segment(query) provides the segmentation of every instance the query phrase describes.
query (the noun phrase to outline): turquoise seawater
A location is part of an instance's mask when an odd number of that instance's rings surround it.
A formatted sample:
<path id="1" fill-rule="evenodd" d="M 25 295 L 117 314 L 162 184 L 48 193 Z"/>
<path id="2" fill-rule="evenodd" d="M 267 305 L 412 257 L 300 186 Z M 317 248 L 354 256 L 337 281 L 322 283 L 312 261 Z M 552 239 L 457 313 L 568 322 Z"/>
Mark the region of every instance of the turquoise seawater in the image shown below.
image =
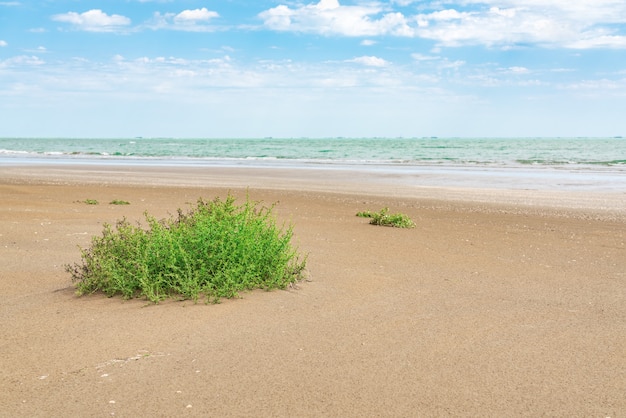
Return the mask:
<path id="1" fill-rule="evenodd" d="M 186 163 L 234 162 L 238 163 L 255 161 L 312 164 L 388 165 L 405 166 L 443 165 L 460 166 L 531 166 L 580 168 L 603 167 L 610 170 L 626 171 L 626 138 L 336 138 L 314 139 L 310 138 L 188 139 L 156 138 L 125 138 L 106 139 L 84 138 L 0 138 L 0 163 L 21 160 L 70 160 L 93 161 L 112 160 L 131 163 L 141 160 Z"/>

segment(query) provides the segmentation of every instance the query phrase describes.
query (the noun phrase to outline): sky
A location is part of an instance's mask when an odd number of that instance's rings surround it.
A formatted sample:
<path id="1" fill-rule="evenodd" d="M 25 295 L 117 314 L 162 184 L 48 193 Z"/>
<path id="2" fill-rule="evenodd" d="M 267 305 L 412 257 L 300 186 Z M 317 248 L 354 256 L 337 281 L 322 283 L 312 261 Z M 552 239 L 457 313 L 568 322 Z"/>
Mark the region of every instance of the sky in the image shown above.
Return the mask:
<path id="1" fill-rule="evenodd" d="M 0 0 L 0 137 L 430 137 L 626 136 L 626 0 L 369 0 L 274 1 L 118 0 L 96 1 L 70 0 Z"/>

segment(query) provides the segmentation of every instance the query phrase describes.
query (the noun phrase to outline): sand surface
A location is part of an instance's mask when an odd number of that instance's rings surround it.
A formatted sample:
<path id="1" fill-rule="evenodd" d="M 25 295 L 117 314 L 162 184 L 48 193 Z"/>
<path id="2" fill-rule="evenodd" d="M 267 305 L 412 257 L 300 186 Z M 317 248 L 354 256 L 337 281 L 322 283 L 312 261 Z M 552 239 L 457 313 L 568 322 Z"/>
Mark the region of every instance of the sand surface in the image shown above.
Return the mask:
<path id="1" fill-rule="evenodd" d="M 447 189 L 396 186 L 392 178 L 379 182 L 348 173 L 230 169 L 39 167 L 0 167 L 0 417 L 69 416 L 94 417 L 251 416 L 312 417 L 329 416 L 545 416 L 626 417 L 626 224 L 624 194 L 604 195 Z M 287 291 L 255 291 L 217 305 L 170 301 L 155 305 L 95 295 L 78 298 L 62 265 L 80 260 L 78 246 L 88 246 L 91 236 L 100 234 L 103 224 L 124 217 L 140 220 L 145 209 L 160 218 L 201 197 L 225 196 L 229 192 L 276 205 L 275 216 L 295 225 L 295 242 L 308 257 L 309 280 Z M 412 216 L 418 228 L 407 230 L 371 226 L 355 213 L 362 210 L 377 210 L 385 206 Z M 112 199 L 128 200 L 129 206 L 108 205 Z M 99 206 L 80 203 L 86 199 L 98 199 Z"/>

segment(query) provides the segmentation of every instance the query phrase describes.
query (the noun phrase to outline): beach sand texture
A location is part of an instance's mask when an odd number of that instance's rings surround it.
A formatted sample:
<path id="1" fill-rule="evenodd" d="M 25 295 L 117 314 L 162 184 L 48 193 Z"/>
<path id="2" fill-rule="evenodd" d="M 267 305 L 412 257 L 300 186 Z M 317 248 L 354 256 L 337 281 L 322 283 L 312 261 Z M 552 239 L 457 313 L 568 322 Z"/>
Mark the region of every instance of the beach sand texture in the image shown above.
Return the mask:
<path id="1" fill-rule="evenodd" d="M 625 196 L 584 196 L 392 187 L 393 181 L 375 184 L 358 177 L 241 169 L 0 167 L 0 352 L 0 417 L 68 416 L 95 417 L 178 416 L 356 416 L 597 416 L 626 417 L 626 217 L 620 207 Z M 79 261 L 79 246 L 88 247 L 91 237 L 101 233 L 103 223 L 122 218 L 141 220 L 145 210 L 160 218 L 203 197 L 225 196 L 227 192 L 276 205 L 277 219 L 294 223 L 294 242 L 307 257 L 310 279 L 287 291 L 254 291 L 216 305 L 168 300 L 158 305 L 94 295 L 77 298 L 63 264 Z M 386 206 L 412 216 L 418 227 L 408 230 L 372 226 L 354 214 L 362 210 L 377 210 Z M 113 199 L 129 200 L 130 206 L 108 205 Z M 94 198 L 100 205 L 79 203 Z"/>

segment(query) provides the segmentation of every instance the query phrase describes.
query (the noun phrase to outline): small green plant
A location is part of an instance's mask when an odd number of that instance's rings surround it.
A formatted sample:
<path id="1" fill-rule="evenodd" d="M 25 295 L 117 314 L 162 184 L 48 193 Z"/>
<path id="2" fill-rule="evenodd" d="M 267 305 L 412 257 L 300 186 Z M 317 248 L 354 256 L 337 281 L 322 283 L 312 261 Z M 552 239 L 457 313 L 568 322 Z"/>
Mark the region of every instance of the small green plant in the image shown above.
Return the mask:
<path id="1" fill-rule="evenodd" d="M 389 214 L 389 208 L 384 208 L 377 212 L 364 211 L 356 213 L 358 217 L 362 217 L 371 218 L 370 224 L 374 225 L 387 226 L 402 228 L 415 228 L 415 223 L 406 215 L 401 213 L 393 214 Z"/>
<path id="2" fill-rule="evenodd" d="M 116 199 L 110 202 L 109 203 L 109 204 L 114 205 L 129 205 L 130 203 L 130 202 L 122 200 L 118 200 Z"/>
<path id="3" fill-rule="evenodd" d="M 97 205 L 99 204 L 98 200 L 92 199 L 88 199 L 84 200 L 84 203 L 90 205 Z"/>
<path id="4" fill-rule="evenodd" d="M 91 247 L 81 250 L 82 262 L 66 266 L 66 271 L 70 273 L 80 295 L 101 291 L 110 297 L 119 294 L 126 298 L 143 297 L 155 303 L 169 297 L 197 300 L 203 294 L 209 302 L 217 303 L 221 297 L 230 298 L 238 296 L 238 292 L 256 288 L 270 289 L 283 288 L 303 278 L 306 257 L 302 258 L 291 245 L 292 227 L 279 227 L 272 215 L 272 208 L 262 207 L 248 199 L 241 205 L 236 205 L 233 197 L 229 195 L 225 200 L 206 201 L 199 199 L 196 206 L 186 211 L 179 209 L 177 215 L 163 220 L 157 220 L 146 213 L 147 230 L 139 224 L 132 224 L 125 219 L 117 221 L 115 227 L 105 223 L 102 235 L 92 238 Z"/>

